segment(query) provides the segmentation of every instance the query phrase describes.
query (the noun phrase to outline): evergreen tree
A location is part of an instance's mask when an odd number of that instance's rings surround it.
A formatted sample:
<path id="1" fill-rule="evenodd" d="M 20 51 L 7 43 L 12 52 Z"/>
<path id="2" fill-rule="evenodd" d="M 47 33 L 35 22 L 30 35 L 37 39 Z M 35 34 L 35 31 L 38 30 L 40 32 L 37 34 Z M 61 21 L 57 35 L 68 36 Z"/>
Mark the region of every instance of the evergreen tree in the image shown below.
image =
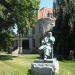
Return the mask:
<path id="1" fill-rule="evenodd" d="M 75 42 L 75 24 L 74 26 L 75 22 L 75 13 L 74 15 L 75 11 L 75 0 L 56 0 L 56 5 L 57 3 L 56 10 L 57 18 L 56 23 L 56 27 L 55 27 L 57 31 L 58 36 L 54 36 L 56 37 L 55 49 L 59 52 L 57 53 L 60 53 L 64 58 L 69 56 L 70 50 L 71 50 L 75 51 L 75 46 L 74 48 Z"/>

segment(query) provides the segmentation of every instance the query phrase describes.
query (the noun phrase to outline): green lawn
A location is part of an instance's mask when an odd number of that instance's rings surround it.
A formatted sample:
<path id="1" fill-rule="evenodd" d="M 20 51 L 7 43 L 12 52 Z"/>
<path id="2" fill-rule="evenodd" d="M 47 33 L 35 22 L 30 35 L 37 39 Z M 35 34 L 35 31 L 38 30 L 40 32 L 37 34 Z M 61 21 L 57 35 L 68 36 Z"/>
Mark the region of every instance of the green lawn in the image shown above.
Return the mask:
<path id="1" fill-rule="evenodd" d="M 17 57 L 9 55 L 0 55 L 0 75 L 31 75 L 29 74 L 29 70 L 31 67 L 31 63 L 40 56 L 38 55 L 29 54 L 31 55 L 27 54 L 24 54 L 26 55 L 20 55 Z M 60 61 L 60 73 L 57 75 L 75 75 L 75 61 Z"/>
<path id="2" fill-rule="evenodd" d="M 75 60 L 70 61 L 72 60 L 62 60 L 64 61 L 60 61 L 60 73 L 57 75 L 75 75 Z"/>
<path id="3" fill-rule="evenodd" d="M 1 55 L 0 58 L 0 75 L 29 75 L 29 72 L 28 71 L 31 67 L 31 63 L 39 56 L 37 55 L 31 55 L 33 54 L 29 55 L 25 54 L 26 55 L 20 55 L 17 57 L 12 56 L 8 55 Z"/>

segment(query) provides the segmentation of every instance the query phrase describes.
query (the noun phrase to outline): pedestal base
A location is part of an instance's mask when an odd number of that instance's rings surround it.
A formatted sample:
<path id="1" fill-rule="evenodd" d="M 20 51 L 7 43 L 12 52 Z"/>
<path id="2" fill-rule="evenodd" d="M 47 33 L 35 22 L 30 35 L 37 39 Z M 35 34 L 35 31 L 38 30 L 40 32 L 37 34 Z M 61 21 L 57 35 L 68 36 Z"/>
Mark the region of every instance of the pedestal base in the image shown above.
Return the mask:
<path id="1" fill-rule="evenodd" d="M 55 75 L 56 72 L 59 71 L 59 66 L 56 66 L 60 64 L 56 62 L 59 62 L 55 59 L 48 59 L 44 61 L 45 60 L 38 59 L 40 60 L 36 60 L 32 63 L 31 72 L 32 75 Z M 56 63 L 57 63 L 57 64 L 56 65 Z"/>

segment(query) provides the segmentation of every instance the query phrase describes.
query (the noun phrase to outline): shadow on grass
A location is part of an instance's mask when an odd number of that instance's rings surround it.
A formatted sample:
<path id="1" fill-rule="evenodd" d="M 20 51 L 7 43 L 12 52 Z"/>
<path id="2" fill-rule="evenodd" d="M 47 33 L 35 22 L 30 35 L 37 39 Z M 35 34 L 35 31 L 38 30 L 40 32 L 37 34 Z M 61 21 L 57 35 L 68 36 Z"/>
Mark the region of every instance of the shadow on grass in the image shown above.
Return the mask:
<path id="1" fill-rule="evenodd" d="M 29 69 L 27 75 L 31 75 L 31 69 Z"/>
<path id="2" fill-rule="evenodd" d="M 65 62 L 69 62 L 67 63 L 71 62 L 75 62 L 75 59 L 62 59 L 58 61 Z"/>
<path id="3" fill-rule="evenodd" d="M 9 60 L 14 60 L 12 59 L 18 56 L 6 55 L 0 55 L 0 60 L 4 61 Z"/>

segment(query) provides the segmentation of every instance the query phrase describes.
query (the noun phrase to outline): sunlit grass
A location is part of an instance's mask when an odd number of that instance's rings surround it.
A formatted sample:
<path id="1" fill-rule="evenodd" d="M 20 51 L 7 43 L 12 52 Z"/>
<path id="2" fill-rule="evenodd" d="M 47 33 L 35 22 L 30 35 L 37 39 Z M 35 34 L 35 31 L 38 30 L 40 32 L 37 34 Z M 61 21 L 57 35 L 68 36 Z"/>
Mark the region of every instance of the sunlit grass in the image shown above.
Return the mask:
<path id="1" fill-rule="evenodd" d="M 20 55 L 16 57 L 15 55 L 15 57 L 10 55 L 0 55 L 0 75 L 30 75 L 29 70 L 30 68 L 31 70 L 31 63 L 36 59 L 40 56 L 39 55 L 33 54 L 26 54 L 24 55 Z M 62 60 L 64 61 L 59 61 L 60 65 L 60 71 L 58 75 L 75 75 L 75 61 L 67 60 Z"/>
<path id="2" fill-rule="evenodd" d="M 57 75 L 75 75 L 75 61 L 71 60 L 73 61 L 69 60 L 62 60 L 64 61 L 60 61 L 60 73 Z"/>
<path id="3" fill-rule="evenodd" d="M 10 56 L 6 55 L 7 56 L 1 56 L 0 61 L 0 75 L 29 75 L 28 69 L 29 70 L 31 68 L 31 64 L 34 60 L 34 59 L 38 57 L 38 55 L 20 55 L 17 57 Z"/>

